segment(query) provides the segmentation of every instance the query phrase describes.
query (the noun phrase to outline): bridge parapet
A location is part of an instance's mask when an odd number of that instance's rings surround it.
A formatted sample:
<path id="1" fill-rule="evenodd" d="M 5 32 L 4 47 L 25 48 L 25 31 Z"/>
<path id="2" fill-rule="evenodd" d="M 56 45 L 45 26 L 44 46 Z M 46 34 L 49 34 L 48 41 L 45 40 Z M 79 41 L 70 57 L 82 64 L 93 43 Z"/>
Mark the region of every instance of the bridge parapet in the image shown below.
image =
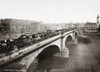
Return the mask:
<path id="1" fill-rule="evenodd" d="M 41 41 L 37 43 L 30 46 L 28 46 L 21 50 L 15 53 L 5 57 L 1 58 L 0 59 L 0 65 L 1 65 L 14 59 L 16 59 L 20 57 L 22 57 L 26 54 L 37 49 L 38 49 L 38 48 L 50 43 L 51 42 L 55 41 L 55 40 L 60 38 L 61 36 L 62 35 L 58 35 L 47 39 L 43 41 Z"/>

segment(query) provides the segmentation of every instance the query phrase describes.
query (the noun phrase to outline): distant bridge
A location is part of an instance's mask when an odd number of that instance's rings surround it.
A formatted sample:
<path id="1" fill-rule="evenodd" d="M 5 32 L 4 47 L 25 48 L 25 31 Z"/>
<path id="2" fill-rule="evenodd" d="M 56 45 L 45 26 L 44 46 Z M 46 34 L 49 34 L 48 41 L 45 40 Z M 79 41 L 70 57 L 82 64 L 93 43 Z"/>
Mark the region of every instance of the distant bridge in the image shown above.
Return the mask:
<path id="1" fill-rule="evenodd" d="M 38 57 L 39 59 L 43 59 L 41 58 L 49 56 L 56 54 L 55 53 L 59 52 L 62 54 L 59 54 L 63 57 L 69 57 L 69 52 L 70 52 L 68 48 L 67 49 L 67 44 L 71 41 L 77 40 L 78 36 L 82 35 L 81 34 L 81 29 L 75 29 L 71 30 L 62 34 L 61 32 L 60 34 L 50 38 L 44 40 L 33 45 L 26 47 L 23 49 L 9 56 L 3 58 L 4 61 L 1 63 L 2 68 L 4 66 L 5 68 L 5 64 L 7 65 L 8 63 L 8 68 L 12 67 L 11 68 L 13 67 L 11 66 L 18 65 L 16 66 L 21 68 L 21 66 L 23 66 L 22 69 L 27 70 L 28 70 L 28 69 L 33 61 Z M 67 52 L 66 53 L 66 54 L 63 53 Z"/>

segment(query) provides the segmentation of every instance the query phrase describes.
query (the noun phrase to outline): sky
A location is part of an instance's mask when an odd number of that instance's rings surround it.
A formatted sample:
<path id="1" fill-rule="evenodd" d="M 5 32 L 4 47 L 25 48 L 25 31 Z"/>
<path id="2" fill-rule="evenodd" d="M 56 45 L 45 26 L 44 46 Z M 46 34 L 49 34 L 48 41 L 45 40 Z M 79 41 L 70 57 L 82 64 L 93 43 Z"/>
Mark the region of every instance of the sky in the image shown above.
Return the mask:
<path id="1" fill-rule="evenodd" d="M 81 22 L 96 22 L 96 18 L 99 13 L 100 16 L 100 0 L 0 0 L 0 18 L 10 18 L 23 19 L 32 20 L 39 21 L 47 23 L 65 23 L 74 22 L 72 23 Z"/>

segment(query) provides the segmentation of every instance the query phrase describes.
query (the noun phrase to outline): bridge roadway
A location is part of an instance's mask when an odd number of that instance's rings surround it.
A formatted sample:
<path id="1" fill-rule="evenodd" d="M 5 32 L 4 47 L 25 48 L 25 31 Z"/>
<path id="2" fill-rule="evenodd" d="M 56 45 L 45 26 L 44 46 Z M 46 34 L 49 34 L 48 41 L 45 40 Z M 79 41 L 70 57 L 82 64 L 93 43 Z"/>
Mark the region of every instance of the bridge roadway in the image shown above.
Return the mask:
<path id="1" fill-rule="evenodd" d="M 46 48 L 51 45 L 52 45 L 52 43 L 56 44 L 57 46 L 59 43 L 59 46 L 60 51 L 65 48 L 62 48 L 62 45 L 64 44 L 66 44 L 62 42 L 62 39 L 62 38 L 65 39 L 69 36 L 72 36 L 72 39 L 75 39 L 75 33 L 77 33 L 77 35 L 80 35 L 79 29 L 75 29 L 70 31 L 63 33 L 65 34 L 60 34 L 58 35 L 47 39 L 37 43 L 30 46 L 28 46 L 17 52 L 8 56 L 1 58 L 0 59 L 0 64 L 1 70 L 4 70 L 2 71 L 9 69 L 9 70 L 12 69 L 12 71 L 15 72 L 13 70 L 16 69 L 17 70 L 21 70 L 23 72 L 24 69 L 24 71 L 25 72 L 25 70 L 27 70 L 31 64 L 38 55 L 38 54 L 44 50 Z M 59 41 L 60 42 L 62 43 L 60 45 Z M 65 41 L 67 40 L 63 40 L 64 41 Z M 68 51 L 68 48 L 67 49 Z"/>

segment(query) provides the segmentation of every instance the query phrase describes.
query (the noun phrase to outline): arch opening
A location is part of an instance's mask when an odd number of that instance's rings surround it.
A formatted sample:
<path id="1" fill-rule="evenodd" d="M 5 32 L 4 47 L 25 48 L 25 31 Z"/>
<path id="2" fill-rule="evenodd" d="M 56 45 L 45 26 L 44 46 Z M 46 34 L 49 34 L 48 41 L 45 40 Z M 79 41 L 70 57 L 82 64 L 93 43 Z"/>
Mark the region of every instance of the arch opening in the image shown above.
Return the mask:
<path id="1" fill-rule="evenodd" d="M 54 45 L 53 45 L 51 46 L 50 46 L 44 49 L 37 57 L 39 61 L 45 59 L 47 57 L 52 56 L 56 53 L 60 52 L 60 50 L 58 46 Z"/>
<path id="2" fill-rule="evenodd" d="M 79 33 L 75 32 L 75 39 L 78 39 L 78 34 Z"/>
<path id="3" fill-rule="evenodd" d="M 66 46 L 72 42 L 72 38 L 70 34 L 66 39 L 65 42 L 65 46 L 68 47 Z"/>

